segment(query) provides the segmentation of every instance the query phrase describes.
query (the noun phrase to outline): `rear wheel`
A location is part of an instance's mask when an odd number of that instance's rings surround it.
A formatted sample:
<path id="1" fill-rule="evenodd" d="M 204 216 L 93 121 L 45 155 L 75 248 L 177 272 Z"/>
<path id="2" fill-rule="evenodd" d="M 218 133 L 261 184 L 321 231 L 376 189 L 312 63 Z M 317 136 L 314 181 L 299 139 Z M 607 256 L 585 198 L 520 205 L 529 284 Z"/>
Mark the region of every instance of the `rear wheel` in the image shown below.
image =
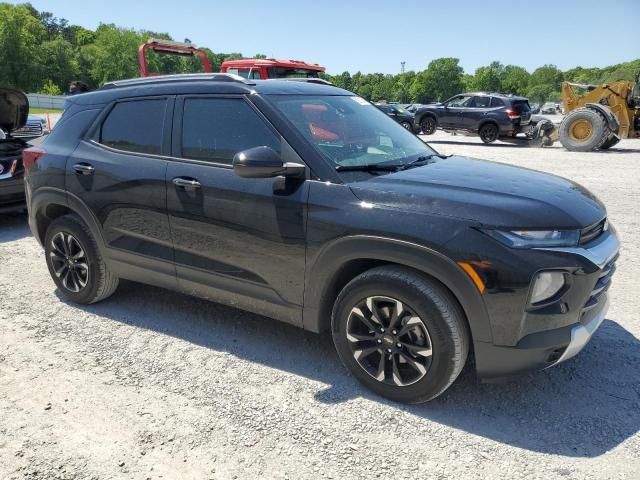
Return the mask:
<path id="1" fill-rule="evenodd" d="M 437 125 L 435 118 L 429 115 L 427 115 L 422 119 L 420 123 L 420 127 L 422 134 L 427 135 L 431 135 L 435 133 Z"/>
<path id="2" fill-rule="evenodd" d="M 559 132 L 559 139 L 563 146 L 568 150 L 582 152 L 592 151 L 598 149 L 604 144 L 611 133 L 605 118 L 602 114 L 595 110 L 587 108 L 581 108 L 572 111 L 565 117 L 560 125 Z"/>
<path id="3" fill-rule="evenodd" d="M 75 215 L 65 215 L 53 221 L 47 230 L 44 243 L 47 266 L 54 282 L 62 294 L 71 301 L 83 304 L 91 304 L 102 300 L 112 295 L 118 285 L 119 279 L 109 269 L 102 258 L 95 240 L 87 226 Z"/>
<path id="4" fill-rule="evenodd" d="M 620 140 L 619 138 L 614 135 L 610 135 L 600 147 L 601 150 L 605 150 L 617 144 Z"/>
<path id="5" fill-rule="evenodd" d="M 498 137 L 498 128 L 495 124 L 491 123 L 483 124 L 479 130 L 479 135 L 481 139 L 485 144 L 489 144 L 495 142 Z"/>
<path id="6" fill-rule="evenodd" d="M 463 313 L 452 295 L 436 281 L 415 271 L 401 267 L 378 267 L 356 277 L 342 290 L 335 303 L 332 320 L 333 339 L 341 360 L 358 380 L 376 393 L 396 401 L 411 403 L 419 403 L 433 399 L 445 391 L 458 376 L 467 358 L 469 337 Z"/>

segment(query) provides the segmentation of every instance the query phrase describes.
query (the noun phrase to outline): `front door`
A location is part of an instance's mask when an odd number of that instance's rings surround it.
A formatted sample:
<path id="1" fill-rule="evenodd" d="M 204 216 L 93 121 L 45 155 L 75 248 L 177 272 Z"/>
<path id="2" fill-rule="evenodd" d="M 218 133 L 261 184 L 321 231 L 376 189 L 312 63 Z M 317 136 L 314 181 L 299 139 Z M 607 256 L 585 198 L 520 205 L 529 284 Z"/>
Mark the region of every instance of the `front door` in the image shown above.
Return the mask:
<path id="1" fill-rule="evenodd" d="M 70 195 L 85 205 L 100 224 L 107 254 L 116 273 L 120 276 L 163 286 L 175 286 L 175 270 L 173 266 L 173 248 L 166 209 L 166 189 L 165 178 L 168 161 L 160 156 L 170 154 L 170 117 L 174 101 L 172 97 L 153 97 L 116 102 L 102 118 L 91 138 L 83 140 L 68 161 L 66 167 L 66 188 Z"/>
<path id="2" fill-rule="evenodd" d="M 463 124 L 462 115 L 466 104 L 472 97 L 468 95 L 459 95 L 446 102 L 444 106 L 444 110 L 440 118 L 440 124 L 442 127 L 459 128 L 465 128 Z"/>
<path id="3" fill-rule="evenodd" d="M 176 159 L 170 162 L 167 171 L 167 203 L 174 245 L 178 282 L 185 292 L 274 317 L 300 325 L 304 282 L 305 254 L 305 225 L 308 184 L 304 180 L 283 178 L 249 179 L 236 176 L 231 165 L 234 155 L 239 151 L 258 146 L 268 146 L 280 153 L 284 141 L 245 97 L 180 97 L 176 103 L 173 133 L 173 155 Z"/>

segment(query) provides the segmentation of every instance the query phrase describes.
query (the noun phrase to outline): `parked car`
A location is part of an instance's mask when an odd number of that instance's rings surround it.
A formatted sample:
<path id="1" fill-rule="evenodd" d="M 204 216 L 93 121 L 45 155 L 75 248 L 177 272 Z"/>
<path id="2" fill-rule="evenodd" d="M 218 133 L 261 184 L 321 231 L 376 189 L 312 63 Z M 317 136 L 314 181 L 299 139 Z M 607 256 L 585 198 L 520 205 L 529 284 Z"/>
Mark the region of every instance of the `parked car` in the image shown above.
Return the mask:
<path id="1" fill-rule="evenodd" d="M 0 141 L 0 213 L 25 208 L 25 198 L 23 178 L 24 174 L 22 159 L 22 151 L 27 147 L 27 143 L 22 139 L 13 137 L 12 132 L 21 127 L 27 123 L 28 101 L 23 92 L 9 88 L 0 87 L 0 128 L 3 132 Z"/>
<path id="2" fill-rule="evenodd" d="M 112 296 L 122 278 L 185 292 L 280 320 L 316 332 L 330 331 L 340 358 L 356 378 L 377 393 L 397 401 L 422 402 L 438 396 L 455 380 L 471 354 L 480 377 L 489 378 L 553 366 L 579 353 L 605 318 L 619 242 L 602 203 L 582 186 L 556 176 L 497 163 L 440 154 L 360 97 L 333 86 L 281 80 L 253 81 L 223 74 L 205 74 L 116 81 L 92 93 L 68 98 L 66 112 L 42 145 L 24 150 L 30 228 L 43 247 L 50 275 L 64 299 L 86 305 Z"/>
<path id="3" fill-rule="evenodd" d="M 484 143 L 493 143 L 501 136 L 513 137 L 521 132 L 523 128 L 529 125 L 531 113 L 527 98 L 495 93 L 487 93 L 477 92 L 457 95 L 441 103 L 426 105 L 417 110 L 415 114 L 414 127 L 415 132 L 431 135 L 438 129 L 449 131 L 463 131 L 478 134 Z"/>
<path id="4" fill-rule="evenodd" d="M 557 108 L 555 103 L 551 102 L 547 102 L 543 104 L 543 105 L 540 112 L 542 114 L 556 114 L 558 113 Z"/>
<path id="5" fill-rule="evenodd" d="M 539 114 L 540 112 L 540 105 L 537 103 L 534 103 L 530 104 L 530 109 L 532 114 Z"/>
<path id="6" fill-rule="evenodd" d="M 397 105 L 393 104 L 376 104 L 375 106 L 393 119 L 398 123 L 408 130 L 412 130 L 413 123 L 414 119 L 414 115 L 409 112 L 403 108 Z"/>
<path id="7" fill-rule="evenodd" d="M 21 127 L 15 129 L 11 133 L 14 138 L 33 139 L 50 133 L 46 120 L 40 116 L 28 115 L 26 123 Z"/>

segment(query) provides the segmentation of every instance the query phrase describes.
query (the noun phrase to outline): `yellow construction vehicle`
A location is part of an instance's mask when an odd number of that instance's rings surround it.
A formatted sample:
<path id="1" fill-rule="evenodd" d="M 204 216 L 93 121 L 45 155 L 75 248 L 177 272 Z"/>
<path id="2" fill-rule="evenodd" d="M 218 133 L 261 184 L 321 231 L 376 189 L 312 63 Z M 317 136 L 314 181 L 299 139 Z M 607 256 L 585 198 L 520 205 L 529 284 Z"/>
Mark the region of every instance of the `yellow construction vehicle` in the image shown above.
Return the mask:
<path id="1" fill-rule="evenodd" d="M 604 150 L 618 143 L 620 139 L 629 138 L 640 138 L 640 73 L 635 84 L 629 81 L 618 81 L 600 85 L 585 85 L 566 82 L 562 82 L 562 93 L 565 117 L 562 121 L 557 132 L 557 136 L 564 147 L 571 151 L 592 151 L 597 149 Z M 585 91 L 580 96 L 575 93 L 576 88 Z"/>

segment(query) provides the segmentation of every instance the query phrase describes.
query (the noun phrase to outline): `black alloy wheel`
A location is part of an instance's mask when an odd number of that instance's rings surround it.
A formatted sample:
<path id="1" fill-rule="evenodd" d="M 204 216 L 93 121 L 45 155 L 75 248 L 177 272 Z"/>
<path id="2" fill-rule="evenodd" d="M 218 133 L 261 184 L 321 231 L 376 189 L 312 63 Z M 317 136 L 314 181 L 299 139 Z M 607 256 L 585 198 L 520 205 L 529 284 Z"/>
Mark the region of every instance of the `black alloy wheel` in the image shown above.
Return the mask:
<path id="1" fill-rule="evenodd" d="M 78 293 L 87 286 L 90 276 L 90 271 L 87 257 L 85 251 L 78 240 L 74 236 L 69 233 L 60 231 L 51 238 L 50 243 L 49 254 L 54 273 L 64 288 L 74 293 Z"/>
<path id="2" fill-rule="evenodd" d="M 419 316 L 399 300 L 384 296 L 371 296 L 364 299 L 352 308 L 347 323 L 347 336 L 354 359 L 363 370 L 378 381 L 398 387 L 414 384 L 426 375 L 430 367 L 432 354 L 432 344 L 428 329 Z"/>

